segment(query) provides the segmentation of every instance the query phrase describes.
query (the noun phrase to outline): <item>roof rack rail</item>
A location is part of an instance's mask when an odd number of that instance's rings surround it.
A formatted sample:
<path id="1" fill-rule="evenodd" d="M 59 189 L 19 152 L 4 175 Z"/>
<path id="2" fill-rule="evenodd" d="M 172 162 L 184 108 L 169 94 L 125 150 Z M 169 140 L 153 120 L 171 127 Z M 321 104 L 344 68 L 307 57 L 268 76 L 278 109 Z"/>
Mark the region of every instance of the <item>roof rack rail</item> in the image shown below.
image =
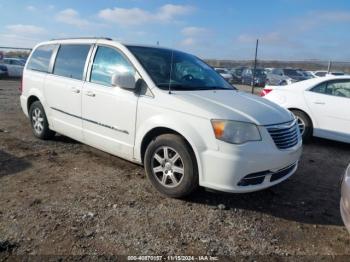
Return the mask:
<path id="1" fill-rule="evenodd" d="M 66 38 L 57 38 L 51 39 L 51 41 L 58 40 L 69 40 L 84 39 L 99 39 L 110 40 L 111 42 L 112 38 L 106 37 L 68 37 Z"/>

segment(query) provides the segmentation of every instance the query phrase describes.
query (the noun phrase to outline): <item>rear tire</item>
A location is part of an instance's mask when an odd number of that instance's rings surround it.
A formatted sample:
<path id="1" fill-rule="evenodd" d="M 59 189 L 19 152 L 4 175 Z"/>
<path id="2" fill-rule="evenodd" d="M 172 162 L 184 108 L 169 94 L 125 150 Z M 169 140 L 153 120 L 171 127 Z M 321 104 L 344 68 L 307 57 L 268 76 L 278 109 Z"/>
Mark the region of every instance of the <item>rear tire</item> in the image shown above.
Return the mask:
<path id="1" fill-rule="evenodd" d="M 301 133 L 302 137 L 304 143 L 308 143 L 310 141 L 313 134 L 313 127 L 311 119 L 308 116 L 308 115 L 301 111 L 297 110 L 292 110 L 292 112 L 296 117 L 298 121 L 299 129 Z"/>
<path id="2" fill-rule="evenodd" d="M 183 138 L 177 135 L 171 134 L 165 134 L 157 137 L 149 144 L 146 150 L 144 162 L 145 166 L 145 170 L 148 177 L 153 186 L 162 194 L 174 198 L 182 198 L 192 193 L 198 186 L 198 174 L 196 161 L 191 149 Z"/>
<path id="3" fill-rule="evenodd" d="M 38 138 L 43 140 L 47 140 L 52 138 L 55 136 L 55 132 L 49 129 L 49 126 L 45 111 L 40 101 L 34 101 L 30 107 L 29 112 L 29 117 L 32 129 L 33 134 Z"/>

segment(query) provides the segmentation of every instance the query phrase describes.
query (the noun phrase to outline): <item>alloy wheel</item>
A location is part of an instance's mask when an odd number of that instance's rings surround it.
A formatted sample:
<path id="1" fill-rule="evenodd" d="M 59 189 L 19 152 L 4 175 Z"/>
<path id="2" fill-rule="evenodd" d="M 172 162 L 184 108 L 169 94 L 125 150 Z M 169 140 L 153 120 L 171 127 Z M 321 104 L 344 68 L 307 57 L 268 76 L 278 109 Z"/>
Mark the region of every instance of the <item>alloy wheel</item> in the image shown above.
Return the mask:
<path id="1" fill-rule="evenodd" d="M 157 180 L 162 186 L 169 187 L 174 187 L 178 186 L 181 182 L 184 176 L 184 163 L 181 157 L 177 151 L 171 147 L 167 146 L 160 146 L 155 152 L 152 159 L 152 170 L 153 174 Z"/>
<path id="2" fill-rule="evenodd" d="M 41 134 L 44 128 L 44 118 L 42 113 L 40 109 L 39 108 L 35 108 L 32 113 L 32 121 L 33 127 L 36 133 Z"/>
<path id="3" fill-rule="evenodd" d="M 297 116 L 296 119 L 297 117 L 297 121 L 298 127 L 300 131 L 301 136 L 303 136 L 303 135 L 305 131 L 305 127 L 306 125 L 303 119 Z"/>

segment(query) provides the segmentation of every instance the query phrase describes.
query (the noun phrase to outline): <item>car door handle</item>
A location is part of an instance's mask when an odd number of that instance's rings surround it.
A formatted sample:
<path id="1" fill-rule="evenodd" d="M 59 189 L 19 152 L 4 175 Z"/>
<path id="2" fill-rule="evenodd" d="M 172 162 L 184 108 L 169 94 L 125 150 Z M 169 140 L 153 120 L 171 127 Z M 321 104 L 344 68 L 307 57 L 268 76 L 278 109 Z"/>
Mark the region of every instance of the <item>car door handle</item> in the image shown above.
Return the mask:
<path id="1" fill-rule="evenodd" d="M 96 96 L 95 93 L 91 91 L 87 91 L 86 94 L 87 96 L 94 97 Z"/>
<path id="2" fill-rule="evenodd" d="M 319 101 L 314 101 L 314 104 L 323 105 L 325 105 L 325 102 Z"/>
<path id="3" fill-rule="evenodd" d="M 80 93 L 80 90 L 76 88 L 72 87 L 71 90 L 73 93 Z"/>

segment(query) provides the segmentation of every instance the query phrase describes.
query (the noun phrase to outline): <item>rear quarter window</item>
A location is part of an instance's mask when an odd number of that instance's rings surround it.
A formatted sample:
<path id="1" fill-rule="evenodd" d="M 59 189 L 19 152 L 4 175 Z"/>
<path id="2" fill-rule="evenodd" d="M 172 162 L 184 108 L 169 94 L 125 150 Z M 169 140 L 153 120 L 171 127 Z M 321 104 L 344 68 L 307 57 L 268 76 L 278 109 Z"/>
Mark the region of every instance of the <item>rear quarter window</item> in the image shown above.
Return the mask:
<path id="1" fill-rule="evenodd" d="M 40 46 L 34 50 L 32 55 L 31 56 L 27 66 L 27 69 L 43 72 L 48 72 L 49 70 L 49 66 L 51 58 L 53 51 L 56 47 L 56 45 L 42 45 L 44 46 Z"/>

